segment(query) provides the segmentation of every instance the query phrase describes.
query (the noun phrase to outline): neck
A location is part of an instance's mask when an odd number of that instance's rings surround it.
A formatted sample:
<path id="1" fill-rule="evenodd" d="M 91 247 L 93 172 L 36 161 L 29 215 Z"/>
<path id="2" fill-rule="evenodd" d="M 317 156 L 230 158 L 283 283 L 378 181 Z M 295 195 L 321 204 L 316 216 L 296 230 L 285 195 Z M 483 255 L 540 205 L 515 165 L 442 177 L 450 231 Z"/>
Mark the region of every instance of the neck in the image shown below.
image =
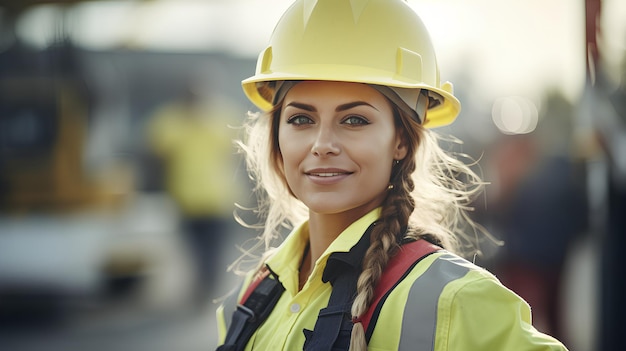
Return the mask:
<path id="1" fill-rule="evenodd" d="M 310 253 L 311 267 L 337 237 L 349 226 L 365 214 L 363 213 L 355 213 L 353 217 L 345 214 L 347 213 L 335 214 L 324 214 L 316 213 L 311 211 L 309 214 Z"/>

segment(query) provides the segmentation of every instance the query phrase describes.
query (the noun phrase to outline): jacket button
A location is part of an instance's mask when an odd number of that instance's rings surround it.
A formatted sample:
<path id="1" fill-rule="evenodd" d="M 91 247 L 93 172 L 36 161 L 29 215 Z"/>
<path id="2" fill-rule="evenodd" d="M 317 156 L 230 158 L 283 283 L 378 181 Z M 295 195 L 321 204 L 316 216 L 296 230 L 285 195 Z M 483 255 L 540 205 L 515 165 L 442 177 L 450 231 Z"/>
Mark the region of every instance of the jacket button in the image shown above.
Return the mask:
<path id="1" fill-rule="evenodd" d="M 290 306 L 290 310 L 292 313 L 296 313 L 299 312 L 301 308 L 300 304 L 296 303 L 294 303 Z"/>

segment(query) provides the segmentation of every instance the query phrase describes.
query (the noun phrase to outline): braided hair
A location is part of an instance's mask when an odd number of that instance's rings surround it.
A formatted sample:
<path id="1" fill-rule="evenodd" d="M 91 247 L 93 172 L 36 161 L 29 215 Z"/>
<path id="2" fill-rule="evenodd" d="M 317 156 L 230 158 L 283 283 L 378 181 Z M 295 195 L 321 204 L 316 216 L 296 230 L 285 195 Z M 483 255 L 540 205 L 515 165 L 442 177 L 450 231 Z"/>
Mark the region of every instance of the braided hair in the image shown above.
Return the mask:
<path id="1" fill-rule="evenodd" d="M 362 270 L 357 282 L 357 294 L 351 309 L 353 320 L 357 321 L 360 316 L 366 313 L 374 297 L 374 291 L 389 260 L 398 246 L 400 240 L 407 228 L 410 217 L 415 208 L 415 202 L 411 194 L 414 189 L 414 182 L 410 176 L 416 168 L 414 155 L 419 143 L 418 128 L 407 129 L 403 124 L 408 123 L 410 119 L 403 120 L 400 109 L 394 108 L 394 117 L 396 128 L 402 131 L 408 150 L 407 156 L 402 160 L 395 161 L 392 170 L 388 193 L 382 205 L 382 212 L 379 220 L 372 230 L 370 238 L 370 245 L 363 259 Z M 350 350 L 366 350 L 367 346 L 363 327 L 360 322 L 356 322 L 353 328 Z"/>

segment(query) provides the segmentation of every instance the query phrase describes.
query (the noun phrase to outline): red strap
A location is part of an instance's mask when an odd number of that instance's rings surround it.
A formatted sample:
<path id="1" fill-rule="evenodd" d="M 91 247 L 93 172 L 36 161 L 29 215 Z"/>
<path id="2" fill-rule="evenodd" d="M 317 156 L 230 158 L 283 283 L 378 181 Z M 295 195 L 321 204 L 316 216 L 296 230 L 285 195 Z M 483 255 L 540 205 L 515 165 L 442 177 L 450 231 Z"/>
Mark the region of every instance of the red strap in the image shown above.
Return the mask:
<path id="1" fill-rule="evenodd" d="M 239 303 L 239 304 L 243 305 L 247 300 L 260 283 L 270 274 L 270 270 L 265 267 L 264 267 L 258 272 L 257 272 L 251 283 L 242 297 Z"/>
<path id="2" fill-rule="evenodd" d="M 367 330 L 369 323 L 376 308 L 382 298 L 400 279 L 409 268 L 416 262 L 425 256 L 431 253 L 441 249 L 441 248 L 425 240 L 421 239 L 402 245 L 395 256 L 391 258 L 384 271 L 374 293 L 375 298 L 368 310 L 359 320 L 363 325 L 364 330 Z"/>

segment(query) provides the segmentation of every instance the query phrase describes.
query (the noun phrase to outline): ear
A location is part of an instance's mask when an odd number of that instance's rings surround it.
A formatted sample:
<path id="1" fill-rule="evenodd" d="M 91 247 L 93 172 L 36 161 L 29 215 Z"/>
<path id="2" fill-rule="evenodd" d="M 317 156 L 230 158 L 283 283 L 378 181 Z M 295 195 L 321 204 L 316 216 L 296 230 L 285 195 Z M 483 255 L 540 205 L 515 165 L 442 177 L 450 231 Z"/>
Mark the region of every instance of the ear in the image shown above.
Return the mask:
<path id="1" fill-rule="evenodd" d="M 406 141 L 406 136 L 404 133 L 398 132 L 400 133 L 397 133 L 394 150 L 394 159 L 397 160 L 401 160 L 405 158 L 408 152 L 408 147 Z"/>

